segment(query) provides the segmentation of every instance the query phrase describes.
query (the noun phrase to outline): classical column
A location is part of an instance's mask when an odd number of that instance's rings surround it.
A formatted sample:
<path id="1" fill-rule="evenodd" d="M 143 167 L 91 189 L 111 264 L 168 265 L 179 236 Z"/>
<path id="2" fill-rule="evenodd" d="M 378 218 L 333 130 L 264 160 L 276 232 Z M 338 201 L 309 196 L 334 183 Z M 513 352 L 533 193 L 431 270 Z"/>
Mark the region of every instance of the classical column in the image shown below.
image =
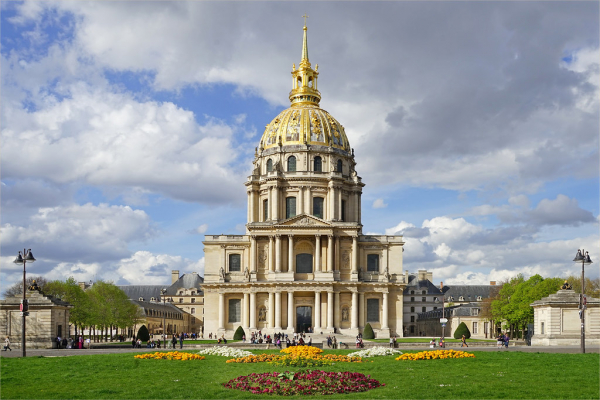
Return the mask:
<path id="1" fill-rule="evenodd" d="M 298 210 L 297 214 L 299 215 L 304 213 L 304 188 L 303 186 L 299 186 L 298 189 Z"/>
<path id="2" fill-rule="evenodd" d="M 279 234 L 275 235 L 275 242 L 276 240 L 275 247 L 275 271 L 277 272 L 281 272 L 281 236 L 282 235 Z"/>
<path id="3" fill-rule="evenodd" d="M 265 219 L 266 220 L 264 221 L 273 219 L 272 206 L 273 208 L 272 195 L 272 191 L 273 187 L 269 187 L 268 190 L 268 204 L 267 206 L 268 214 Z"/>
<path id="4" fill-rule="evenodd" d="M 250 259 L 250 268 L 251 272 L 256 272 L 256 256 L 257 252 L 256 245 L 256 236 L 252 234 L 251 238 Z"/>
<path id="5" fill-rule="evenodd" d="M 292 272 L 294 271 L 293 264 L 294 259 L 293 256 L 294 253 L 293 248 L 293 235 L 289 234 L 291 235 L 288 235 L 288 272 Z"/>
<path id="6" fill-rule="evenodd" d="M 268 307 L 267 324 L 268 328 L 274 328 L 275 307 L 274 302 L 274 293 L 270 291 L 268 294 Z"/>
<path id="7" fill-rule="evenodd" d="M 334 293 L 330 291 L 328 292 L 327 293 L 327 329 L 329 332 L 333 330 L 334 305 L 333 304 L 334 297 Z"/>
<path id="8" fill-rule="evenodd" d="M 360 222 L 359 215 L 359 194 L 357 190 L 355 193 L 354 191 L 354 204 L 353 202 L 354 210 L 354 217 L 356 222 Z"/>
<path id="9" fill-rule="evenodd" d="M 225 298 L 224 293 L 219 293 L 219 317 L 218 322 L 219 328 L 220 330 L 225 329 L 224 325 L 225 313 Z"/>
<path id="10" fill-rule="evenodd" d="M 256 324 L 256 293 L 251 291 L 250 296 L 250 310 L 249 315 L 250 313 L 250 318 L 249 329 L 251 330 L 255 330 L 257 329 Z"/>
<path id="11" fill-rule="evenodd" d="M 328 211 L 328 219 L 330 220 L 334 220 L 335 218 L 334 209 L 335 211 L 335 190 L 336 190 L 334 186 L 330 186 L 327 198 L 328 196 L 328 206 L 329 204 Z"/>
<path id="12" fill-rule="evenodd" d="M 334 255 L 333 246 L 333 235 L 328 235 L 327 257 L 327 272 L 332 272 L 333 270 L 333 253 Z"/>
<path id="13" fill-rule="evenodd" d="M 357 263 L 358 259 L 358 237 L 356 234 L 354 237 L 353 235 L 352 252 L 352 258 L 351 262 L 352 268 L 352 274 L 357 273 L 357 269 L 358 267 Z"/>
<path id="14" fill-rule="evenodd" d="M 340 326 L 340 313 L 341 311 L 340 306 L 341 308 L 340 299 L 340 293 L 341 292 L 338 291 L 334 292 L 334 329 L 338 330 L 339 332 Z"/>
<path id="15" fill-rule="evenodd" d="M 360 292 L 362 293 L 359 293 L 359 327 L 360 327 L 364 328 L 365 324 L 365 304 L 364 293 Z"/>
<path id="16" fill-rule="evenodd" d="M 280 330 L 282 329 L 281 324 L 281 304 L 282 302 L 281 297 L 281 293 L 282 292 L 279 291 L 275 292 L 275 324 L 274 329 L 276 330 Z"/>
<path id="17" fill-rule="evenodd" d="M 316 235 L 315 257 L 315 271 L 317 272 L 321 272 L 321 244 L 320 235 Z"/>
<path id="18" fill-rule="evenodd" d="M 315 291 L 315 314 L 314 312 L 315 317 L 314 330 L 316 332 L 321 329 L 321 293 L 317 291 L 316 293 Z"/>
<path id="19" fill-rule="evenodd" d="M 381 325 L 382 329 L 387 329 L 389 328 L 388 321 L 388 313 L 389 315 L 388 308 L 388 293 L 384 291 L 383 295 L 382 308 L 382 315 L 383 313 L 382 319 L 382 323 Z"/>
<path id="20" fill-rule="evenodd" d="M 356 292 L 352 292 L 352 300 L 351 321 L 351 329 L 357 329 L 358 327 L 358 293 Z"/>
<path id="21" fill-rule="evenodd" d="M 252 191 L 250 188 L 247 192 L 248 196 L 248 204 L 247 219 L 248 223 L 250 223 L 254 222 L 253 219 L 253 200 Z"/>
<path id="22" fill-rule="evenodd" d="M 341 243 L 340 236 L 338 235 L 336 235 L 335 245 L 334 266 L 333 270 L 339 270 L 340 258 L 340 241 Z"/>
<path id="23" fill-rule="evenodd" d="M 275 261 L 274 252 L 274 248 L 273 243 L 274 245 L 274 239 L 273 235 L 269 235 L 269 244 L 268 263 L 268 270 L 270 271 L 274 271 L 274 259 Z"/>
<path id="24" fill-rule="evenodd" d="M 338 220 L 342 221 L 342 198 L 343 192 L 342 188 L 339 188 L 338 192 L 337 205 L 337 209 L 336 207 L 338 218 Z"/>
<path id="25" fill-rule="evenodd" d="M 290 330 L 295 330 L 293 320 L 294 322 L 294 315 L 293 317 L 294 307 L 294 296 L 293 292 L 288 292 L 288 318 L 287 329 Z"/>
<path id="26" fill-rule="evenodd" d="M 249 293 L 244 293 L 243 299 L 242 314 L 242 325 L 244 329 L 250 328 L 249 327 Z"/>
<path id="27" fill-rule="evenodd" d="M 276 221 L 279 220 L 279 188 L 280 187 L 276 186 L 273 189 L 273 217 L 272 219 Z"/>

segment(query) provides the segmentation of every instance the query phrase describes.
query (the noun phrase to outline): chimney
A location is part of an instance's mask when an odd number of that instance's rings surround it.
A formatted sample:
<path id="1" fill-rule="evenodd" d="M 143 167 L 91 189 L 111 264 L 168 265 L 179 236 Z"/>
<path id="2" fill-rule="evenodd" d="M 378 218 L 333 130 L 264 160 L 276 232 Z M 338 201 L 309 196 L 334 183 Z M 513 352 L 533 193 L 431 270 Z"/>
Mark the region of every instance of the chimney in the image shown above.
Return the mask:
<path id="1" fill-rule="evenodd" d="M 443 282 L 440 282 L 440 290 L 443 290 Z"/>
<path id="2" fill-rule="evenodd" d="M 490 285 L 493 286 L 495 286 L 496 285 L 496 281 L 490 281 Z"/>
<path id="3" fill-rule="evenodd" d="M 179 278 L 179 270 L 172 270 L 172 284 L 176 282 Z"/>

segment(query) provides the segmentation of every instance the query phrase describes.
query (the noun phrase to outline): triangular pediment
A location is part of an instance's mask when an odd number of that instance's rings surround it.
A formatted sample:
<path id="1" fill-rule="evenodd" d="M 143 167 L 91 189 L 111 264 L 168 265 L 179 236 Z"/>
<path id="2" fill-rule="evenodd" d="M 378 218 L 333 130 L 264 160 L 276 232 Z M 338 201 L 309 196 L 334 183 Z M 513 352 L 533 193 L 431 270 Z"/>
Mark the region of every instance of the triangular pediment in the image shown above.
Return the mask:
<path id="1" fill-rule="evenodd" d="M 317 227 L 330 227 L 331 224 L 313 216 L 304 214 L 293 217 L 281 222 L 278 226 L 296 226 Z"/>

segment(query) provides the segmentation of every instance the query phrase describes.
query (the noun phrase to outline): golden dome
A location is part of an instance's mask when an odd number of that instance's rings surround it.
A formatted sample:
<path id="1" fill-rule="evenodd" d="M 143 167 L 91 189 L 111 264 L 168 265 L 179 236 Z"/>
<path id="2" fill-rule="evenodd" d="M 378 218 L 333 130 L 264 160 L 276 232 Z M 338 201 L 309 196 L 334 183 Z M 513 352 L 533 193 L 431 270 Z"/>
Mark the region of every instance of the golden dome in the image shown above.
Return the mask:
<path id="1" fill-rule="evenodd" d="M 335 119 L 326 111 L 315 106 L 305 105 L 296 105 L 281 112 L 271 123 L 267 125 L 260 142 L 260 146 L 264 149 L 279 146 L 304 144 L 329 146 L 350 152 L 350 147 L 344 129 L 339 122 Z"/>
<path id="2" fill-rule="evenodd" d="M 342 125 L 326 111 L 318 107 L 321 97 L 317 89 L 318 71 L 318 66 L 313 70 L 308 58 L 307 35 L 307 28 L 304 24 L 302 56 L 298 70 L 294 64 L 292 70 L 293 86 L 289 96 L 291 107 L 283 111 L 267 125 L 260 142 L 260 148 L 265 149 L 278 146 L 304 144 L 328 146 L 350 152 L 349 143 Z"/>

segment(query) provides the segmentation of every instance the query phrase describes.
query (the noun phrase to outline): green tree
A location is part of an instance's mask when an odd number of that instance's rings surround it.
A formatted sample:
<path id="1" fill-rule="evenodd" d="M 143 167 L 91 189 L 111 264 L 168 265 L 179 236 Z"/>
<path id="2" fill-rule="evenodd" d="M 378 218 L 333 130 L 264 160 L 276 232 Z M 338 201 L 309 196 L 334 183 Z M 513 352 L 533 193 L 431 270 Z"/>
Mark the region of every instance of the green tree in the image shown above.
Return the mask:
<path id="1" fill-rule="evenodd" d="M 233 339 L 236 340 L 242 340 L 242 339 L 245 334 L 245 333 L 242 327 L 240 326 L 239 325 L 235 333 L 234 334 Z"/>
<path id="2" fill-rule="evenodd" d="M 144 325 L 142 325 L 139 329 L 137 334 L 137 338 L 142 341 L 145 342 L 147 342 L 150 338 L 149 332 L 147 327 Z"/>
<path id="3" fill-rule="evenodd" d="M 82 289 L 73 277 L 70 277 L 65 281 L 54 280 L 46 283 L 44 287 L 44 292 L 49 295 L 59 298 L 69 303 L 73 306 L 70 310 L 70 323 L 75 324 L 77 334 L 77 327 L 83 328 L 90 321 L 90 302 L 89 297 L 86 292 Z"/>
<path id="4" fill-rule="evenodd" d="M 471 335 L 470 331 L 467 326 L 464 322 L 461 322 L 458 326 L 453 335 L 455 339 L 461 339 L 463 334 L 467 340 L 468 339 L 472 336 Z"/>
<path id="5" fill-rule="evenodd" d="M 374 339 L 375 337 L 374 332 L 370 324 L 371 323 L 367 323 L 364 328 L 363 333 L 363 338 L 366 339 Z"/>

